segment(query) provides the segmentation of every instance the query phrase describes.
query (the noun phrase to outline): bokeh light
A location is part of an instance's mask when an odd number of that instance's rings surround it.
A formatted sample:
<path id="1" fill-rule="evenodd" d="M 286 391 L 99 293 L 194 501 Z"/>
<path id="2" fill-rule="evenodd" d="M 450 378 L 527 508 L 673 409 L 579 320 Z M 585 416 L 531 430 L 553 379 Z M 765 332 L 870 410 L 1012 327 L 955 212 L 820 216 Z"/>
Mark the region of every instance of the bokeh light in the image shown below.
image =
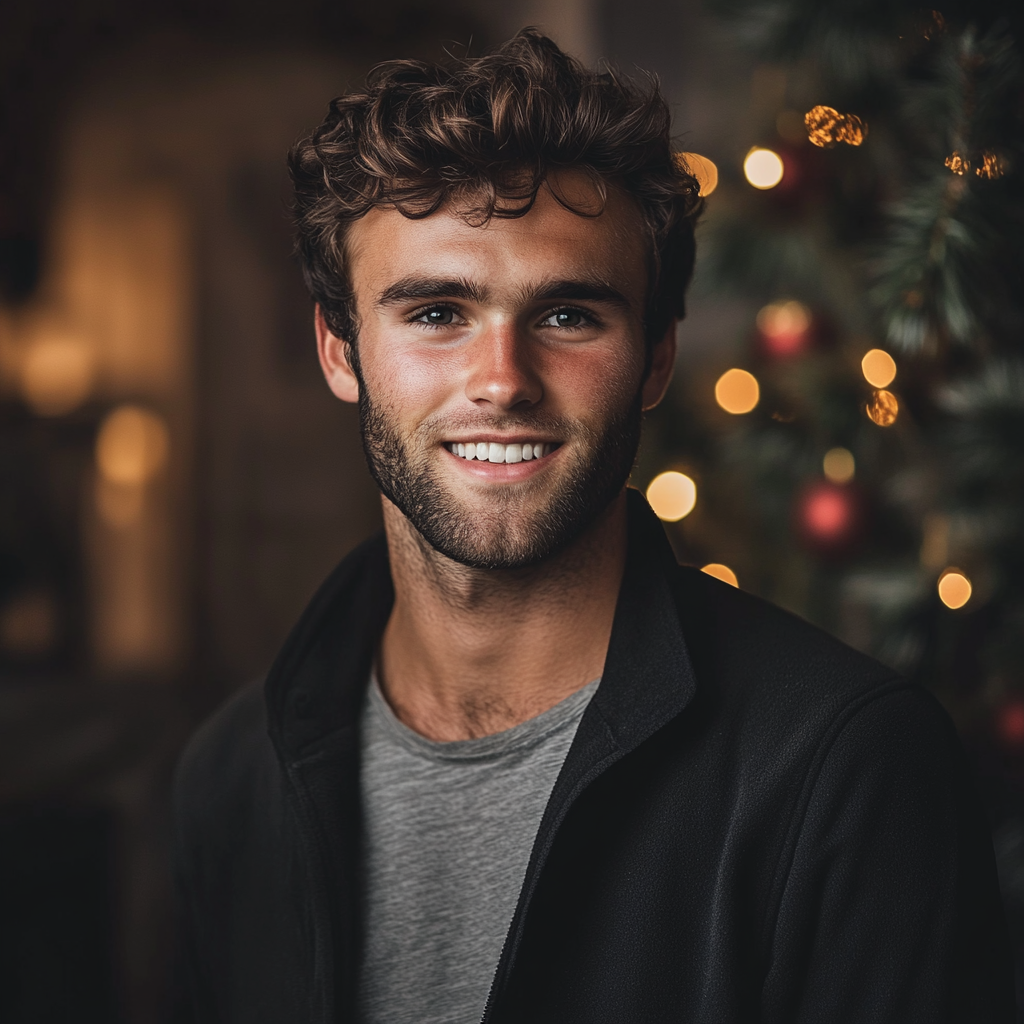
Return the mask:
<path id="1" fill-rule="evenodd" d="M 751 149 L 744 160 L 743 169 L 747 181 L 753 186 L 761 190 L 771 189 L 779 184 L 783 177 L 785 168 L 781 157 L 771 149 L 756 147 Z"/>
<path id="2" fill-rule="evenodd" d="M 111 412 L 101 425 L 96 444 L 96 462 L 103 479 L 115 484 L 140 486 L 153 477 L 163 465 L 168 454 L 169 442 L 167 427 L 162 419 L 152 412 L 137 406 L 124 405 Z"/>
<path id="3" fill-rule="evenodd" d="M 696 503 L 696 486 L 693 480 L 685 474 L 677 471 L 667 471 L 656 476 L 649 486 L 646 493 L 648 502 L 661 520 L 671 522 L 679 521 L 692 511 Z"/>
<path id="4" fill-rule="evenodd" d="M 972 594 L 972 586 L 968 578 L 961 570 L 951 567 L 943 572 L 938 582 L 938 591 L 940 599 L 944 605 L 953 610 L 961 608 L 969 601 Z"/>
<path id="5" fill-rule="evenodd" d="M 855 460 L 853 455 L 848 449 L 841 447 L 836 447 L 829 450 L 825 455 L 823 461 L 823 471 L 826 478 L 834 484 L 845 484 L 852 480 L 855 474 Z"/>
<path id="6" fill-rule="evenodd" d="M 867 124 L 856 115 L 839 113 L 836 109 L 825 105 L 817 105 L 807 112 L 804 119 L 808 139 L 813 144 L 822 148 L 830 148 L 837 143 L 842 142 L 856 147 L 862 144 L 867 134 Z"/>
<path id="7" fill-rule="evenodd" d="M 735 415 L 748 413 L 756 407 L 760 398 L 760 390 L 756 378 L 746 370 L 733 368 L 725 372 L 717 381 L 715 387 L 715 398 L 719 406 L 727 412 Z"/>
<path id="8" fill-rule="evenodd" d="M 812 320 L 811 311 L 800 302 L 792 300 L 767 304 L 759 312 L 756 319 L 757 326 L 764 340 L 765 347 L 775 356 L 784 356 L 796 354 L 805 349 Z"/>
<path id="9" fill-rule="evenodd" d="M 702 567 L 701 571 L 708 574 L 733 586 L 738 588 L 738 579 L 734 571 L 726 565 L 719 563 L 710 563 Z"/>
<path id="10" fill-rule="evenodd" d="M 31 341 L 22 357 L 21 370 L 21 390 L 26 401 L 36 413 L 46 416 L 59 416 L 73 411 L 87 398 L 92 389 L 94 377 L 94 358 L 90 347 L 85 341 L 72 335 L 54 333 L 40 335 Z"/>
<path id="11" fill-rule="evenodd" d="M 843 491 L 822 485 L 807 494 L 803 507 L 803 520 L 805 528 L 815 540 L 831 543 L 845 538 L 851 528 L 854 511 L 850 501 Z"/>
<path id="12" fill-rule="evenodd" d="M 676 153 L 676 159 L 697 181 L 700 187 L 700 196 L 705 197 L 714 192 L 717 186 L 719 177 L 716 164 L 705 156 L 696 153 L 686 152 Z"/>
<path id="13" fill-rule="evenodd" d="M 884 389 L 874 391 L 871 401 L 865 407 L 866 414 L 872 422 L 881 427 L 887 427 L 895 424 L 898 414 L 899 406 L 895 395 Z"/>
<path id="14" fill-rule="evenodd" d="M 868 351 L 860 363 L 865 380 L 875 388 L 886 388 L 895 379 L 897 372 L 896 364 L 892 356 L 884 350 L 875 348 Z"/>
<path id="15" fill-rule="evenodd" d="M 999 736 L 1010 747 L 1017 748 L 1024 744 L 1024 701 L 1018 700 L 1009 700 L 1001 707 L 996 718 L 996 725 Z"/>

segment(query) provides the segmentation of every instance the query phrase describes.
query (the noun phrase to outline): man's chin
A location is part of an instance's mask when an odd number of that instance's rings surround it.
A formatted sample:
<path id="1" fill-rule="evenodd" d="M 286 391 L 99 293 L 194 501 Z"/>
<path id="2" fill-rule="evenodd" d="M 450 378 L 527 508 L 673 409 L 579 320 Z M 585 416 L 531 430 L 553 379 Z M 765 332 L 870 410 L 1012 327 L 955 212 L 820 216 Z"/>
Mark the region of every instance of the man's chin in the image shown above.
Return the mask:
<path id="1" fill-rule="evenodd" d="M 567 531 L 551 508 L 538 508 L 531 502 L 490 501 L 458 502 L 453 500 L 445 505 L 441 514 L 434 514 L 407 516 L 414 527 L 431 547 L 445 557 L 470 568 L 493 570 L 525 569 L 542 562 L 574 539 L 575 530 Z"/>

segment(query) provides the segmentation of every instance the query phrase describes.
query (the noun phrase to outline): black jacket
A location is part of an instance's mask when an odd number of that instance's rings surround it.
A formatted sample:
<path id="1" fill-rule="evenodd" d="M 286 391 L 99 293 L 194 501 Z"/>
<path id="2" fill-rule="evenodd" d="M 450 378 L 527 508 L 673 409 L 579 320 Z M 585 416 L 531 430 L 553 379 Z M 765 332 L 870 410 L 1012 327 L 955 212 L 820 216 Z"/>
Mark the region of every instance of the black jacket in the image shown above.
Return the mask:
<path id="1" fill-rule="evenodd" d="M 1012 1020 L 1012 975 L 990 840 L 951 722 L 930 694 L 789 614 L 693 569 L 677 567 L 659 523 L 636 492 L 631 494 L 629 555 L 602 681 L 584 716 L 546 809 L 493 986 L 486 1019 L 493 1024 L 805 1022 L 1008 1022 Z M 360 943 L 358 714 L 372 655 L 393 601 L 385 544 L 379 537 L 352 553 L 327 580 L 287 641 L 263 688 L 245 690 L 199 731 L 180 764 L 176 792 L 176 863 L 181 915 L 182 1018 L 240 1024 L 323 1024 L 351 1020 Z"/>

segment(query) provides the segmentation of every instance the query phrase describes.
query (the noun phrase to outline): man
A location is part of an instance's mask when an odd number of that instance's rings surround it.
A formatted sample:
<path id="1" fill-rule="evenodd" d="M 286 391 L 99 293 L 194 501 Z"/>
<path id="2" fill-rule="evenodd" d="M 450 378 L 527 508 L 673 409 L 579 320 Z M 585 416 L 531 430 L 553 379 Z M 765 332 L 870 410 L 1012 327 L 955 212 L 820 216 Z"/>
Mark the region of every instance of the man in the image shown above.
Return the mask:
<path id="1" fill-rule="evenodd" d="M 381 489 L 386 533 L 347 557 L 314 598 L 261 687 L 246 690 L 204 727 L 181 763 L 176 799 L 185 1015 L 200 1022 L 495 1022 L 1010 1021 L 1010 970 L 990 843 L 949 720 L 926 693 L 795 618 L 675 561 L 658 522 L 637 492 L 626 492 L 644 410 L 658 404 L 669 382 L 692 257 L 697 184 L 670 152 L 668 110 L 657 92 L 589 72 L 530 30 L 489 56 L 440 67 L 400 62 L 376 70 L 365 93 L 336 100 L 326 121 L 291 154 L 300 244 L 316 309 L 317 346 L 327 383 L 339 399 L 359 403 L 366 458 Z"/>

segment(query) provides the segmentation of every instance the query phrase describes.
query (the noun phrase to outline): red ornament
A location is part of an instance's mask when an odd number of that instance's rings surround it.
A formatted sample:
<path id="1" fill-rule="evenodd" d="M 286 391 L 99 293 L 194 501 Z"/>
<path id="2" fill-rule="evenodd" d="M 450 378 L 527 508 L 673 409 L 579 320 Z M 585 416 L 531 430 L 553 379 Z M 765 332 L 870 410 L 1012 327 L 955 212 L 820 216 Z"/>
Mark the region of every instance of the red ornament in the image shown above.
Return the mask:
<path id="1" fill-rule="evenodd" d="M 763 307 L 757 315 L 757 322 L 759 346 L 769 357 L 786 358 L 800 355 L 810 347 L 812 340 L 812 314 L 806 306 L 795 300 L 772 302 Z"/>
<path id="2" fill-rule="evenodd" d="M 1024 700 L 1013 699 L 1004 703 L 997 713 L 996 728 L 1000 738 L 1006 746 L 1017 749 L 1024 746 Z"/>
<path id="3" fill-rule="evenodd" d="M 805 488 L 798 497 L 796 508 L 796 519 L 798 531 L 807 546 L 823 551 L 834 551 L 847 547 L 859 535 L 862 523 L 861 504 L 855 491 L 851 486 L 834 484 L 825 480 L 816 480 Z"/>

